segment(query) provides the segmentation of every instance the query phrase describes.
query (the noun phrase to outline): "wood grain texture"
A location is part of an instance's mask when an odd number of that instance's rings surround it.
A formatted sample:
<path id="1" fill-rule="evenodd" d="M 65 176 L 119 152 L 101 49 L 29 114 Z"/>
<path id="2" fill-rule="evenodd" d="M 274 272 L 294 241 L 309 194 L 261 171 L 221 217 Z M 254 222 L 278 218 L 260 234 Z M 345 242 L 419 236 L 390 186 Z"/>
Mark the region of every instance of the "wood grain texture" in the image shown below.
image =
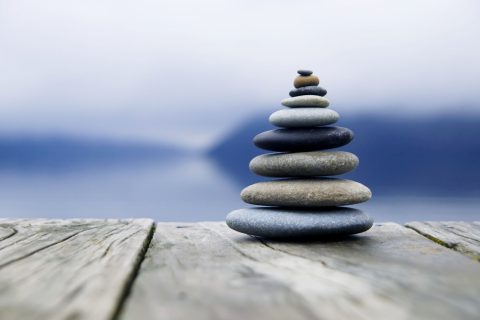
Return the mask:
<path id="1" fill-rule="evenodd" d="M 134 274 L 153 230 L 153 220 L 18 220 L 0 219 L 0 319 L 67 319 L 71 320 L 86 319 L 110 319 L 114 316 Z"/>
<path id="2" fill-rule="evenodd" d="M 229 229 L 224 223 L 205 223 L 185 224 L 163 223 L 158 225 L 149 249 L 120 318 L 129 319 L 359 319 L 477 319 L 480 312 L 480 265 L 456 252 L 440 246 L 411 230 L 393 223 L 375 225 L 370 232 L 344 239 L 325 242 L 295 243 L 272 241 L 246 236 Z"/>
<path id="3" fill-rule="evenodd" d="M 410 222 L 405 225 L 433 241 L 446 247 L 460 252 L 480 262 L 480 222 L 470 222 L 453 221 L 449 222 Z"/>

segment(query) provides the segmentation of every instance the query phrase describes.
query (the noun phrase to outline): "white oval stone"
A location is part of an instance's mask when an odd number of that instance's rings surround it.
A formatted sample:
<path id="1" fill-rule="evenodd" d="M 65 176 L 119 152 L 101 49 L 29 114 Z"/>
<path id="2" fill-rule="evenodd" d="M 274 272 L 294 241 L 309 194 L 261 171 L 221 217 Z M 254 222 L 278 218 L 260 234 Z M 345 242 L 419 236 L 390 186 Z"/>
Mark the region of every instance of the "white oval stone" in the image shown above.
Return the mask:
<path id="1" fill-rule="evenodd" d="M 316 107 L 325 108 L 329 106 L 329 100 L 323 97 L 315 95 L 303 95 L 301 96 L 293 97 L 284 99 L 281 103 L 285 106 L 294 108 L 299 107 Z"/>
<path id="2" fill-rule="evenodd" d="M 330 109 L 318 108 L 294 108 L 292 109 L 285 109 L 279 110 L 271 114 L 269 118 L 270 123 L 276 126 L 281 127 L 289 128 L 304 127 L 308 127 L 328 125 L 337 122 L 340 117 L 336 111 Z"/>
<path id="3" fill-rule="evenodd" d="M 365 186 L 355 181 L 332 178 L 313 178 L 311 179 L 289 179 L 261 182 L 249 186 L 242 190 L 241 195 L 242 200 L 248 203 L 256 205 L 294 207 L 323 207 L 340 206 L 361 203 L 371 199 L 371 191 Z"/>

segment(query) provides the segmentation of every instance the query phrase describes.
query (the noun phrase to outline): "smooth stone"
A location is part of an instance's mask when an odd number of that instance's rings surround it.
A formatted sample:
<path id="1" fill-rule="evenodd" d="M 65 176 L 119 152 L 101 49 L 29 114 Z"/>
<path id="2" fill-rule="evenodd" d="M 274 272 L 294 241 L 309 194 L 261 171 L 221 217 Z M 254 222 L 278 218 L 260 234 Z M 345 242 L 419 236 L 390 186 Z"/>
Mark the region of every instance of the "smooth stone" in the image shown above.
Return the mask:
<path id="1" fill-rule="evenodd" d="M 308 76 L 312 74 L 313 74 L 313 72 L 309 70 L 298 70 L 297 73 L 302 76 Z"/>
<path id="2" fill-rule="evenodd" d="M 371 198 L 371 191 L 365 186 L 355 181 L 335 178 L 312 178 L 308 179 L 286 179 L 262 182 L 256 183 L 243 189 L 241 193 L 241 199 L 247 203 L 256 205 L 275 206 L 298 207 L 318 207 L 341 206 L 361 203 L 367 201 Z"/>
<path id="3" fill-rule="evenodd" d="M 329 100 L 323 97 L 315 95 L 303 95 L 301 96 L 287 98 L 281 101 L 281 104 L 285 106 L 293 108 L 298 107 L 314 107 L 325 108 L 329 106 Z"/>
<path id="4" fill-rule="evenodd" d="M 359 160 L 357 156 L 351 153 L 342 151 L 315 151 L 311 152 L 265 154 L 256 157 L 251 160 L 249 166 L 251 171 L 261 176 L 274 177 L 306 177 L 323 176 L 340 175 L 352 171 L 358 166 Z"/>
<path id="5" fill-rule="evenodd" d="M 297 88 L 309 86 L 315 86 L 319 85 L 319 79 L 317 76 L 313 75 L 308 75 L 310 76 L 299 76 L 294 79 L 294 87 Z"/>
<path id="6" fill-rule="evenodd" d="M 248 208 L 236 210 L 229 213 L 226 218 L 226 223 L 230 228 L 239 232 L 251 235 L 269 238 L 301 238 L 324 237 L 337 237 L 360 233 L 366 231 L 372 227 L 373 223 L 373 219 L 365 213 L 357 209 L 341 207 L 340 208 L 316 209 L 312 210 L 283 208 Z"/>
<path id="7" fill-rule="evenodd" d="M 291 128 L 309 127 L 322 126 L 332 124 L 339 120 L 340 116 L 336 111 L 330 109 L 320 108 L 294 108 L 290 109 L 285 109 L 279 110 L 271 114 L 269 118 L 270 123 L 278 127 Z"/>
<path id="8" fill-rule="evenodd" d="M 308 87 L 303 87 L 296 89 L 290 91 L 289 95 L 292 97 L 300 96 L 305 95 L 311 95 L 324 96 L 327 94 L 327 90 L 320 86 L 306 86 Z"/>
<path id="9" fill-rule="evenodd" d="M 255 136 L 253 141 L 256 146 L 263 149 L 281 152 L 290 152 L 315 151 L 329 149 L 339 147 L 347 144 L 352 140 L 354 136 L 353 132 L 349 129 L 341 127 L 328 126 L 326 127 L 300 128 L 293 128 L 277 129 L 263 132 Z"/>

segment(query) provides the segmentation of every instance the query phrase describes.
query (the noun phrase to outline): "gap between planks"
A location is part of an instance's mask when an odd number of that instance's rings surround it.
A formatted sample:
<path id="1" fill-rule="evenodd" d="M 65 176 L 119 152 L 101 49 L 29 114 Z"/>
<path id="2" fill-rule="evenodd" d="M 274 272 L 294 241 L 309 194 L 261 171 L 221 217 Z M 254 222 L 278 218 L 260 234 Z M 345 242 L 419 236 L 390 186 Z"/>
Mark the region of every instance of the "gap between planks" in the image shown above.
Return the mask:
<path id="1" fill-rule="evenodd" d="M 147 252 L 150 246 L 151 242 L 156 230 L 156 223 L 152 223 L 152 225 L 146 238 L 143 244 L 143 246 L 136 259 L 134 267 L 131 274 L 126 283 L 120 297 L 117 305 L 114 310 L 112 315 L 111 320 L 115 320 L 118 319 L 132 290 L 135 281 L 139 274 L 141 265 L 145 258 Z"/>
<path id="2" fill-rule="evenodd" d="M 67 319 L 71 320 L 88 319 L 108 320 L 116 318 L 131 288 L 154 233 L 155 223 L 149 219 L 73 219 L 69 220 L 27 219 L 0 219 L 0 319 Z"/>

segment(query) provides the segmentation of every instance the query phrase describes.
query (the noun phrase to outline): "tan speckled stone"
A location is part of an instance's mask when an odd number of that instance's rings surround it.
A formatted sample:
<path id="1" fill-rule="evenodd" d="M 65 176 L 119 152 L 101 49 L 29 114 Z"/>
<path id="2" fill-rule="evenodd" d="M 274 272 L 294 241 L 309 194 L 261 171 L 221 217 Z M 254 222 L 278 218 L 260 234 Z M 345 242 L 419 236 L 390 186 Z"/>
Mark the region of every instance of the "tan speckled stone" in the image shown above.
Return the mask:
<path id="1" fill-rule="evenodd" d="M 291 108 L 278 110 L 270 115 L 269 119 L 270 123 L 276 126 L 287 128 L 293 128 L 312 127 L 328 125 L 337 122 L 340 116 L 336 111 L 326 108 L 314 108 L 309 107 L 305 108 Z"/>
<path id="2" fill-rule="evenodd" d="M 320 96 L 312 95 L 302 95 L 304 96 L 300 96 L 288 98 L 284 99 L 281 101 L 282 105 L 292 108 L 305 107 L 314 107 L 325 108 L 329 106 L 329 100 L 326 98 Z"/>
<path id="3" fill-rule="evenodd" d="M 259 175 L 271 177 L 303 177 L 326 176 L 337 175 L 346 173 L 356 168 L 359 162 L 358 157 L 351 153 L 340 151 L 314 151 L 312 152 L 282 153 L 263 154 L 252 159 L 250 163 L 250 170 Z"/>
<path id="4" fill-rule="evenodd" d="M 296 207 L 315 207 L 338 206 L 349 205 L 368 201 L 371 197 L 371 191 L 365 186 L 355 181 L 331 178 L 314 178 L 310 179 L 288 179 L 264 182 L 260 182 L 249 186 L 242 190 L 241 195 L 242 200 L 248 203 L 256 205 Z"/>
<path id="5" fill-rule="evenodd" d="M 308 86 L 315 86 L 319 85 L 319 79 L 317 76 L 313 75 L 308 75 L 310 76 L 299 76 L 295 78 L 294 83 L 295 88 L 298 88 Z"/>

